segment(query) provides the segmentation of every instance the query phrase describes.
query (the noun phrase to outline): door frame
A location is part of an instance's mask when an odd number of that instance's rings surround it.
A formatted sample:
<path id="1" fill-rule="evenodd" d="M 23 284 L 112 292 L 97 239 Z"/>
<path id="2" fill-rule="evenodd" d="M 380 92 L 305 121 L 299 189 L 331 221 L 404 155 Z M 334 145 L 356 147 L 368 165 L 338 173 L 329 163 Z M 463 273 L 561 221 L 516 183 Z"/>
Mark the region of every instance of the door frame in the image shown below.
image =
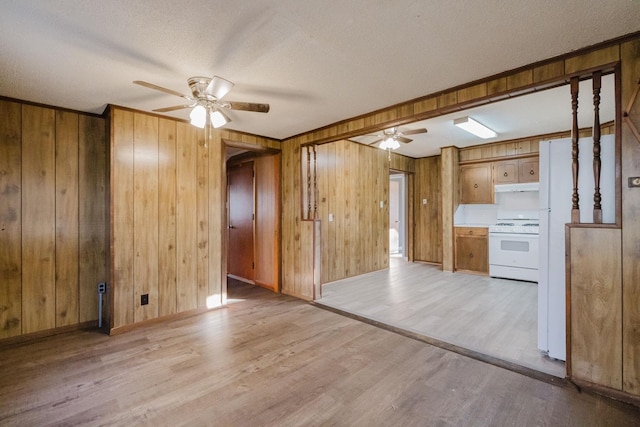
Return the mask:
<path id="1" fill-rule="evenodd" d="M 404 210 L 404 238 L 402 258 L 406 261 L 410 262 L 414 262 L 414 178 L 414 173 L 406 171 L 393 169 L 389 169 L 389 183 L 393 175 L 402 175 L 404 184 L 403 206 Z"/>
<path id="2" fill-rule="evenodd" d="M 227 228 L 229 220 L 228 215 L 228 204 L 227 163 L 231 157 L 227 157 L 230 150 L 239 153 L 231 156 L 235 157 L 235 161 L 248 161 L 262 156 L 279 155 L 274 179 L 276 187 L 275 203 L 274 205 L 278 211 L 276 217 L 276 226 L 275 256 L 276 260 L 273 265 L 275 278 L 273 289 L 267 288 L 276 293 L 281 293 L 281 265 L 282 261 L 280 235 L 281 237 L 281 228 L 282 204 L 280 194 L 282 161 L 281 150 L 222 138 L 222 151 L 224 159 L 221 172 L 224 180 L 224 185 L 221 185 L 222 197 L 226 207 L 222 209 L 223 215 L 221 222 L 222 233 L 221 240 L 222 245 L 221 260 L 221 282 L 222 306 L 227 305 L 228 296 L 227 293 L 227 287 L 229 239 Z M 254 180 L 254 213 L 256 208 L 256 202 L 255 177 Z M 255 232 L 255 220 L 254 223 L 254 254 L 256 249 Z M 262 286 L 259 282 L 257 284 L 254 279 L 255 285 Z"/>
<path id="3" fill-rule="evenodd" d="M 227 277 L 231 276 L 237 280 L 244 281 L 248 283 L 255 284 L 255 279 L 256 247 L 256 217 L 255 219 L 257 198 L 256 191 L 256 182 L 254 157 L 248 157 L 235 161 L 227 162 L 226 174 L 226 198 L 225 202 L 226 222 L 226 238 L 227 246 L 226 250 L 227 256 L 226 263 Z M 229 190 L 229 180 L 230 164 L 233 167 L 244 168 L 244 165 L 251 163 L 251 203 L 252 213 L 251 236 L 251 242 L 253 271 L 250 278 L 237 276 L 229 273 L 229 248 L 230 250 L 229 235 L 231 226 L 230 221 L 230 198 L 231 194 Z"/>

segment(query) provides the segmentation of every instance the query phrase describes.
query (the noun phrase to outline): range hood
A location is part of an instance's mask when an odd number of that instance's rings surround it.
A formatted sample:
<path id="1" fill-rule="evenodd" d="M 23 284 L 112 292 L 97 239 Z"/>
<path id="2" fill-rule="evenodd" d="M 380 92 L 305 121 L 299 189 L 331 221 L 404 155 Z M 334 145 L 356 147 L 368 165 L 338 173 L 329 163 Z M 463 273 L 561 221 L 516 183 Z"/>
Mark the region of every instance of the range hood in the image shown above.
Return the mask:
<path id="1" fill-rule="evenodd" d="M 539 191 L 539 182 L 530 182 L 528 183 L 501 184 L 495 184 L 495 193 L 506 192 L 522 192 Z"/>

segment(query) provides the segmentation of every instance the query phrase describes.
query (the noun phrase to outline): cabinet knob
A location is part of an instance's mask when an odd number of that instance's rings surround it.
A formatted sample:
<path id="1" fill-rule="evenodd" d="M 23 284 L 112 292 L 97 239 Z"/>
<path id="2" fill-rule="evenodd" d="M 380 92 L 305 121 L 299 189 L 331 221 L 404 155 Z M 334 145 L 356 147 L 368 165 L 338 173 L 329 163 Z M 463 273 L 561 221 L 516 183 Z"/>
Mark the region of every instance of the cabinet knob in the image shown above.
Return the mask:
<path id="1" fill-rule="evenodd" d="M 503 177 L 508 177 L 508 172 L 505 171 L 503 175 L 505 176 Z"/>
<path id="2" fill-rule="evenodd" d="M 478 188 L 478 184 L 474 184 L 474 188 Z"/>
<path id="3" fill-rule="evenodd" d="M 529 175 L 534 175 L 535 173 L 535 172 L 532 168 L 529 173 L 531 174 Z"/>
<path id="4" fill-rule="evenodd" d="M 474 256 L 473 253 L 470 253 L 469 256 L 471 258 L 475 257 Z"/>
<path id="5" fill-rule="evenodd" d="M 470 230 L 469 233 L 471 236 L 473 234 L 473 230 Z"/>

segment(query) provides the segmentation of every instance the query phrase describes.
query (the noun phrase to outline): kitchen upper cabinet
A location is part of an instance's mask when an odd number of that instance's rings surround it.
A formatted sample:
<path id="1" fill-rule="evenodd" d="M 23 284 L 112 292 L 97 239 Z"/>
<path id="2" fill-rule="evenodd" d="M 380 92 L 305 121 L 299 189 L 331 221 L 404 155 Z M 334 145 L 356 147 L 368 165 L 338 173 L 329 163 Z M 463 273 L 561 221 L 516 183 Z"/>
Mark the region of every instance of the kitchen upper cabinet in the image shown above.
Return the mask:
<path id="1" fill-rule="evenodd" d="M 488 274 L 489 267 L 488 258 L 488 229 L 483 227 L 455 227 L 455 271 L 461 271 L 482 274 Z"/>
<path id="2" fill-rule="evenodd" d="M 493 203 L 492 163 L 479 163 L 478 164 L 464 165 L 460 167 L 460 194 L 461 198 L 460 203 L 465 204 L 489 204 Z"/>
<path id="3" fill-rule="evenodd" d="M 523 183 L 526 182 L 539 182 L 539 157 L 519 159 L 519 182 Z"/>
<path id="4" fill-rule="evenodd" d="M 518 159 L 513 159 L 515 160 L 510 160 L 495 162 L 493 168 L 493 174 L 494 184 L 504 184 L 517 183 L 519 178 L 519 168 Z"/>
<path id="5" fill-rule="evenodd" d="M 493 162 L 493 176 L 494 184 L 509 184 L 514 183 L 537 182 L 539 181 L 538 169 L 539 165 L 538 157 L 531 158 L 515 159 Z"/>

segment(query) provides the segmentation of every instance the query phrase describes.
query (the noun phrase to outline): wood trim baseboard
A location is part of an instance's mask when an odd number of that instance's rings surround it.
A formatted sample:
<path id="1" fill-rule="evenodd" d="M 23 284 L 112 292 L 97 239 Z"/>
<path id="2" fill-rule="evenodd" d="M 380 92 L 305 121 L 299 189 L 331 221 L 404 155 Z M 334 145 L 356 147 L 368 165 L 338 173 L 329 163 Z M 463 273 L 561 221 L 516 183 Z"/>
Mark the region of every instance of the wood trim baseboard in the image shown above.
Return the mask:
<path id="1" fill-rule="evenodd" d="M 621 390 L 614 389 L 586 381 L 570 377 L 566 377 L 568 381 L 576 386 L 580 392 L 585 392 L 595 394 L 602 396 L 628 404 L 640 407 L 640 396 L 630 394 Z"/>
<path id="2" fill-rule="evenodd" d="M 209 308 L 205 307 L 201 307 L 194 309 L 146 320 L 134 323 L 112 328 L 108 331 L 110 336 L 117 335 L 125 333 L 142 328 L 143 328 L 167 321 L 178 320 L 202 314 L 212 310 L 214 310 L 227 307 L 225 305 L 217 307 Z"/>
<path id="3" fill-rule="evenodd" d="M 97 331 L 102 331 L 98 328 L 97 319 L 71 325 L 63 326 L 21 335 L 5 338 L 0 340 L 0 346 L 8 346 L 13 345 L 57 335 L 80 330 L 90 330 L 94 329 Z"/>

